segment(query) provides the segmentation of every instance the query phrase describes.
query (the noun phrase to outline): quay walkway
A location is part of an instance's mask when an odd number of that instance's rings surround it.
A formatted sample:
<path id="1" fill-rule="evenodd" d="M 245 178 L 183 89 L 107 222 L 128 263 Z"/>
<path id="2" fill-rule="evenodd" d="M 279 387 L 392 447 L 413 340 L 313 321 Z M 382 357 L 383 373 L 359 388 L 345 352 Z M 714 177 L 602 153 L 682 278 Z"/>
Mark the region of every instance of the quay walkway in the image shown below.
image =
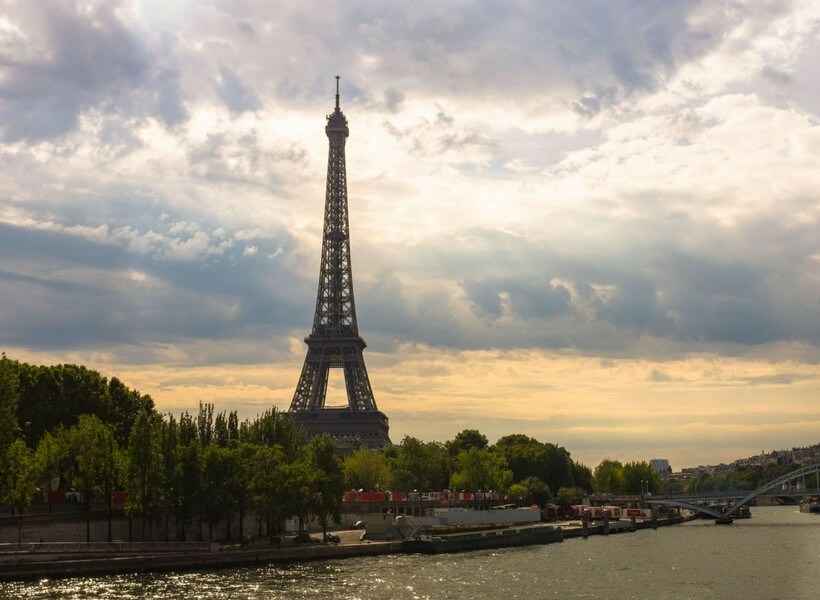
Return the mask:
<path id="1" fill-rule="evenodd" d="M 260 545 L 238 548 L 205 543 L 170 543 L 156 544 L 140 543 L 86 544 L 82 543 L 0 544 L 0 581 L 29 580 L 97 576 L 114 574 L 202 570 L 334 559 L 402 553 L 402 541 L 360 541 L 361 530 L 340 531 L 341 544 L 321 544 L 317 537 L 313 543 L 295 544 L 279 547 Z M 589 524 L 585 531 L 580 522 L 561 522 L 554 524 L 564 530 L 564 538 L 577 538 L 678 524 L 689 519 L 685 517 L 669 517 L 636 522 L 622 521 Z"/>

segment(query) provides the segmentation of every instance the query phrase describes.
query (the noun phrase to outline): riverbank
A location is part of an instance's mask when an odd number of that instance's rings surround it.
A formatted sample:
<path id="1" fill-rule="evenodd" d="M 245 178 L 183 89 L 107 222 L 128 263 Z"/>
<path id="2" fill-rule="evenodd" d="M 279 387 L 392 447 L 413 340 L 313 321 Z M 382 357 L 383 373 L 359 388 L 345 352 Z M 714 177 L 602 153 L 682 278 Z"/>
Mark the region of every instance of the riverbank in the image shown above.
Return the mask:
<path id="1" fill-rule="evenodd" d="M 72 549 L 52 547 L 48 544 L 36 545 L 24 544 L 15 552 L 0 550 L 0 581 L 12 581 L 94 576 L 133 573 L 185 571 L 238 567 L 249 567 L 280 563 L 292 563 L 401 553 L 403 549 L 402 541 L 358 541 L 359 531 L 342 532 L 342 543 L 334 544 L 311 543 L 290 545 L 285 547 L 258 546 L 247 548 L 206 548 L 202 545 L 176 548 L 174 544 L 167 544 L 162 548 L 150 549 L 145 545 L 138 545 L 132 550 L 131 545 L 123 544 L 117 549 L 100 544 L 75 544 Z M 584 536 L 580 524 L 557 523 L 563 530 L 565 539 Z M 657 519 L 657 527 L 677 524 L 686 521 L 685 517 Z M 587 535 L 605 535 L 605 526 L 601 524 L 588 527 Z M 621 526 L 610 528 L 610 533 L 631 530 L 631 522 L 621 522 Z M 635 530 L 655 527 L 653 521 L 635 522 Z"/>

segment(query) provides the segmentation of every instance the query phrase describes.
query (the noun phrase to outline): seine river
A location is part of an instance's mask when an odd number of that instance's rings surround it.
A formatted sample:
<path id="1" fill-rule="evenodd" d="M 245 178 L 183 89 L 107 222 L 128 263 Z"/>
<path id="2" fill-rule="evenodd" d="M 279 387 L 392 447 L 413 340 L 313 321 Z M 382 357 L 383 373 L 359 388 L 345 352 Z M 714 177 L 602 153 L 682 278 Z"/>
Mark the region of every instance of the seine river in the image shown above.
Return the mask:
<path id="1" fill-rule="evenodd" d="M 814 600 L 820 597 L 820 516 L 796 512 L 796 507 L 753 507 L 753 518 L 718 527 L 710 519 L 653 530 L 569 540 L 559 544 L 438 556 L 399 555 L 309 563 L 297 566 L 252 568 L 193 573 L 99 577 L 1 585 L 0 598 L 53 599 L 168 599 L 239 600 L 316 598 L 405 599 L 570 599 L 673 599 Z"/>

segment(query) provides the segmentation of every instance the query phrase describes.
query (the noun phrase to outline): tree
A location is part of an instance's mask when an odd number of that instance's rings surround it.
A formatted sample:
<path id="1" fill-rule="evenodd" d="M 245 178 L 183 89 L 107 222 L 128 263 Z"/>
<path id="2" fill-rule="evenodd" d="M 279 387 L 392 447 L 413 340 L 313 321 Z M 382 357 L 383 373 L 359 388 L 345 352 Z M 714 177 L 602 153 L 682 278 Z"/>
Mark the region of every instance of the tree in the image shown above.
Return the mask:
<path id="1" fill-rule="evenodd" d="M 199 407 L 199 411 L 196 419 L 197 433 L 200 445 L 204 447 L 210 445 L 213 439 L 213 433 L 214 429 L 213 424 L 213 404 L 208 403 L 204 404 L 200 402 Z"/>
<path id="2" fill-rule="evenodd" d="M 596 493 L 619 493 L 625 491 L 625 481 L 623 475 L 623 465 L 618 461 L 605 458 L 594 471 L 593 478 L 593 488 Z"/>
<path id="3" fill-rule="evenodd" d="M 322 527 L 323 541 L 326 537 L 329 522 L 339 523 L 341 519 L 341 506 L 344 489 L 344 468 L 342 462 L 337 455 L 335 445 L 328 433 L 311 439 L 307 452 L 307 460 L 313 482 L 311 493 L 312 497 L 312 511 L 316 516 Z"/>
<path id="4" fill-rule="evenodd" d="M 53 481 L 64 473 L 68 459 L 69 447 L 68 432 L 60 426 L 53 434 L 47 431 L 39 441 L 35 453 L 35 460 L 37 472 L 44 483 L 47 496 L 48 512 L 52 512 L 51 494 L 53 487 Z"/>
<path id="5" fill-rule="evenodd" d="M 36 491 L 37 474 L 32 454 L 22 439 L 16 439 L 8 448 L 5 453 L 5 461 L 7 465 L 2 490 L 2 501 L 17 512 L 19 517 L 18 526 L 18 545 L 21 541 L 22 533 L 23 513 L 30 505 Z"/>
<path id="6" fill-rule="evenodd" d="M 173 513 L 177 523 L 182 541 L 186 541 L 186 532 L 193 522 L 201 488 L 200 484 L 202 471 L 201 457 L 198 444 L 195 438 L 178 446 L 178 464 L 175 473 L 175 484 L 176 500 L 173 505 Z"/>
<path id="7" fill-rule="evenodd" d="M 245 428 L 246 441 L 253 444 L 269 446 L 279 446 L 287 459 L 295 459 L 304 449 L 307 443 L 306 433 L 303 428 L 274 408 L 272 408 L 259 417 Z"/>
<path id="8" fill-rule="evenodd" d="M 547 484 L 536 477 L 528 477 L 519 484 L 524 488 L 525 492 L 524 499 L 531 504 L 536 504 L 542 507 L 546 505 L 553 496 Z"/>
<path id="9" fill-rule="evenodd" d="M 244 521 L 247 509 L 252 499 L 252 484 L 254 473 L 253 464 L 256 447 L 246 442 L 239 442 L 228 450 L 229 468 L 229 483 L 228 492 L 231 497 L 231 505 L 236 507 L 239 521 L 239 541 L 245 540 Z"/>
<path id="10" fill-rule="evenodd" d="M 292 462 L 286 463 L 283 467 L 286 477 L 286 488 L 289 492 L 286 496 L 287 502 L 286 514 L 296 516 L 299 524 L 299 535 L 303 532 L 304 526 L 307 522 L 312 511 L 314 500 L 313 496 L 317 493 L 316 482 L 318 475 L 309 461 L 303 458 Z"/>
<path id="11" fill-rule="evenodd" d="M 652 469 L 649 463 L 644 460 L 639 462 L 629 462 L 624 465 L 623 470 L 623 475 L 625 487 L 623 491 L 634 494 L 653 493 L 657 493 L 660 489 L 661 484 L 659 474 Z"/>
<path id="12" fill-rule="evenodd" d="M 17 372 L 18 362 L 9 360 L 4 353 L 0 359 L 0 457 L 5 456 L 7 450 L 19 436 L 19 430 L 17 415 L 19 400 L 19 377 Z"/>
<path id="13" fill-rule="evenodd" d="M 709 472 L 700 472 L 694 483 L 694 493 L 703 492 L 710 492 L 714 490 L 716 486 L 715 478 Z"/>
<path id="14" fill-rule="evenodd" d="M 572 460 L 572 474 L 574 485 L 583 489 L 589 492 L 593 490 L 592 479 L 592 470 L 583 464 Z"/>
<path id="15" fill-rule="evenodd" d="M 504 457 L 488 450 L 480 450 L 476 448 L 470 448 L 469 450 L 463 451 L 457 456 L 455 471 L 451 474 L 450 485 L 452 489 L 464 489 L 472 491 L 483 491 L 495 490 L 505 494 L 513 482 L 513 473 L 508 469 Z"/>
<path id="16" fill-rule="evenodd" d="M 517 503 L 522 503 L 525 501 L 527 494 L 527 489 L 522 483 L 516 483 L 511 485 L 508 491 L 508 495 L 509 499 L 513 500 Z"/>
<path id="17" fill-rule="evenodd" d="M 257 445 L 254 458 L 254 472 L 251 482 L 251 488 L 255 502 L 266 519 L 268 535 L 272 544 L 277 526 L 289 504 L 288 492 L 288 464 L 285 460 L 285 456 L 281 447 L 277 445 L 269 446 Z"/>
<path id="18" fill-rule="evenodd" d="M 481 490 L 489 489 L 488 485 L 490 477 L 489 451 L 483 450 L 474 447 L 467 450 L 463 450 L 456 456 L 455 467 L 450 479 L 450 487 L 453 489 L 462 489 L 475 492 Z"/>
<path id="19" fill-rule="evenodd" d="M 175 418 L 170 413 L 160 426 L 160 443 L 162 448 L 163 468 L 163 477 L 165 484 L 162 494 L 161 503 L 165 526 L 165 539 L 168 540 L 168 529 L 170 516 L 175 513 L 177 505 L 182 501 L 181 494 L 181 480 L 183 476 L 180 466 L 179 426 Z"/>
<path id="20" fill-rule="evenodd" d="M 392 489 L 407 491 L 414 490 L 422 490 L 428 487 L 430 466 L 427 460 L 425 446 L 419 439 L 409 436 L 405 436 L 400 444 L 396 449 L 396 454 L 391 466 L 393 476 Z"/>
<path id="21" fill-rule="evenodd" d="M 548 442 L 543 444 L 544 452 L 544 460 L 545 472 L 541 478 L 552 490 L 556 490 L 564 486 L 571 486 L 575 484 L 573 476 L 573 463 L 569 452 L 563 447 Z"/>
<path id="22" fill-rule="evenodd" d="M 52 366 L 34 366 L 19 363 L 20 398 L 26 400 L 18 405 L 18 421 L 23 427 L 24 438 L 30 447 L 34 447 L 46 431 L 50 431 L 59 425 L 70 427 L 76 424 L 80 414 L 94 414 L 102 420 L 110 420 L 112 411 L 107 382 L 99 373 L 82 366 L 69 364 Z"/>
<path id="23" fill-rule="evenodd" d="M 118 451 L 111 429 L 107 426 L 95 415 L 85 414 L 78 417 L 77 425 L 69 429 L 69 436 L 71 452 L 75 457 L 75 484 L 83 493 L 86 510 L 86 541 L 90 543 L 90 508 L 95 486 L 102 487 L 108 508 L 109 526 L 108 536 L 110 542 L 111 528 L 111 514 L 113 491 L 116 480 L 116 456 Z"/>
<path id="24" fill-rule="evenodd" d="M 515 481 L 521 481 L 531 476 L 537 477 L 543 481 L 548 482 L 548 468 L 546 450 L 544 445 L 535 439 L 522 434 L 513 434 L 501 437 L 493 447 L 494 451 L 505 458 Z"/>
<path id="25" fill-rule="evenodd" d="M 152 523 L 161 502 L 164 479 L 161 440 L 161 419 L 154 413 L 144 410 L 138 416 L 130 433 L 127 453 L 126 480 L 125 478 L 127 498 L 125 510 L 128 516 L 140 516 L 142 520 L 142 539 L 145 540 L 145 528 L 147 520 L 150 538 L 152 534 Z"/>
<path id="26" fill-rule="evenodd" d="M 216 446 L 207 446 L 202 449 L 202 473 L 200 503 L 200 507 L 203 520 L 209 525 L 209 541 L 213 541 L 213 527 L 224 518 L 228 518 L 232 510 L 230 493 L 228 489 L 230 478 L 228 461 L 229 457 L 227 449 Z"/>
<path id="27" fill-rule="evenodd" d="M 154 404 L 152 398 L 148 395 L 141 395 L 138 391 L 129 389 L 117 377 L 112 377 L 108 383 L 108 393 L 110 400 L 110 421 L 114 429 L 115 440 L 120 447 L 127 447 L 130 432 L 137 417 L 143 410 L 150 412 L 154 411 Z"/>
<path id="28" fill-rule="evenodd" d="M 380 450 L 372 449 L 361 449 L 346 457 L 344 463 L 345 484 L 347 489 L 381 490 L 385 489 L 390 479 L 390 471 L 385 456 Z"/>
<path id="29" fill-rule="evenodd" d="M 488 448 L 488 440 L 486 436 L 482 434 L 477 430 L 473 429 L 465 429 L 460 432 L 451 440 L 445 443 L 445 447 L 450 457 L 455 458 L 460 452 L 474 448 L 481 450 Z"/>
<path id="30" fill-rule="evenodd" d="M 556 495 L 556 502 L 564 509 L 574 504 L 580 503 L 587 495 L 587 491 L 580 487 L 575 486 L 571 487 L 563 487 L 559 489 Z"/>

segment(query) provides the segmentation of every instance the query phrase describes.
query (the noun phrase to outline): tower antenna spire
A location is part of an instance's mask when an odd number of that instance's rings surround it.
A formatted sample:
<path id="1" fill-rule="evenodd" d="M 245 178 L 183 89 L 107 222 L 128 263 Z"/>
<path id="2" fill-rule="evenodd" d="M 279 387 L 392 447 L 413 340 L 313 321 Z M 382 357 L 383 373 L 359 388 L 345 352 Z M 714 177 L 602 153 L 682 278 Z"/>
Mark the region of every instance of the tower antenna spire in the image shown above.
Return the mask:
<path id="1" fill-rule="evenodd" d="M 339 84 L 340 76 L 337 75 L 335 76 L 336 80 L 336 98 L 335 96 L 336 103 L 335 107 L 337 111 L 338 110 L 340 109 L 340 101 L 339 88 Z"/>

